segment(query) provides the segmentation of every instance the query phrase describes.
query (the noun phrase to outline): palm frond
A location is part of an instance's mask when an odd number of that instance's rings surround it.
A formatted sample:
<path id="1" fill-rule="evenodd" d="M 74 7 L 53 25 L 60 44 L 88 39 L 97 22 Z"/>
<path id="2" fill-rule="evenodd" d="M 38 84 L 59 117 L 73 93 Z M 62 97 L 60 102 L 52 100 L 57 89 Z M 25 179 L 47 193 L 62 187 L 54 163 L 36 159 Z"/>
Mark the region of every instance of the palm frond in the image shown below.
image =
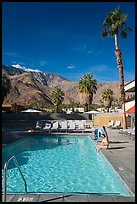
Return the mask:
<path id="1" fill-rule="evenodd" d="M 118 5 L 119 6 L 115 9 L 114 13 L 116 13 L 116 15 L 120 15 L 120 6 Z"/>
<path id="2" fill-rule="evenodd" d="M 109 36 L 107 35 L 109 35 L 107 30 L 103 30 L 102 33 L 102 37 L 105 38 Z"/>
<path id="3" fill-rule="evenodd" d="M 104 21 L 102 25 L 104 26 L 108 26 L 111 25 L 112 22 L 111 18 L 111 14 L 109 18 L 108 16 Z"/>
<path id="4" fill-rule="evenodd" d="M 127 18 L 127 14 L 121 14 L 120 10 L 120 6 L 119 6 L 114 10 L 116 11 L 110 12 L 109 12 L 102 25 L 103 26 L 102 37 L 103 38 L 105 38 L 109 36 L 112 37 L 114 37 L 115 34 L 118 34 L 119 30 L 121 32 L 121 36 L 125 39 L 127 38 L 127 31 L 132 31 L 132 29 L 128 27 L 127 27 L 125 22 Z"/>
<path id="5" fill-rule="evenodd" d="M 126 28 L 126 31 L 132 31 L 132 29 L 131 28 L 126 26 L 125 30 Z"/>
<path id="6" fill-rule="evenodd" d="M 127 38 L 127 32 L 124 30 L 122 30 L 120 34 L 121 34 L 122 38 L 125 39 Z"/>
<path id="7" fill-rule="evenodd" d="M 120 18 L 121 18 L 121 21 L 126 21 L 127 17 L 127 14 L 122 14 Z"/>
<path id="8" fill-rule="evenodd" d="M 83 98 L 83 100 L 90 101 L 91 97 L 91 95 L 92 97 L 95 92 L 96 94 L 97 87 L 97 83 L 96 79 L 93 79 L 93 75 L 90 75 L 90 73 L 86 73 L 83 77 L 82 75 L 82 79 L 81 77 L 78 84 L 78 91 Z"/>

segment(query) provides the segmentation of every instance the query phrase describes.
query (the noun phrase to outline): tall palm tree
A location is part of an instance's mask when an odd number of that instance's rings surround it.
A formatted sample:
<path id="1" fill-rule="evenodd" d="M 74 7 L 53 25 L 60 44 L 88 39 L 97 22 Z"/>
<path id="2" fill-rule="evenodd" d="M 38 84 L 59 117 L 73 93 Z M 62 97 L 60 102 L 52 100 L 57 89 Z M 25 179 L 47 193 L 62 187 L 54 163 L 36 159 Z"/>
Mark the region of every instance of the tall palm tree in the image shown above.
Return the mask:
<path id="1" fill-rule="evenodd" d="M 109 112 L 109 107 L 110 109 L 113 99 L 113 91 L 111 89 L 108 89 L 104 90 L 104 91 L 102 95 L 102 98 L 105 108 L 107 108 L 107 112 Z"/>
<path id="2" fill-rule="evenodd" d="M 55 112 L 59 113 L 57 112 L 59 112 L 59 107 L 62 103 L 64 99 L 64 93 L 61 89 L 60 87 L 56 86 L 53 91 L 51 96 L 53 104 L 54 104 L 55 108 Z"/>
<path id="3" fill-rule="evenodd" d="M 7 75 L 5 74 L 6 73 L 2 74 L 2 104 L 4 100 L 8 93 L 10 93 L 11 86 L 11 82 Z"/>
<path id="4" fill-rule="evenodd" d="M 84 103 L 85 108 L 85 112 L 88 111 L 88 105 L 92 103 L 93 98 L 93 94 L 95 94 L 97 89 L 97 83 L 96 79 L 93 79 L 93 75 L 90 75 L 90 73 L 87 73 L 81 77 L 78 84 L 78 91 L 80 94 L 80 98 L 82 99 L 81 101 L 83 105 Z"/>
<path id="5" fill-rule="evenodd" d="M 120 7 L 119 7 L 114 10 L 116 11 L 109 12 L 103 23 L 102 37 L 104 38 L 107 37 L 114 37 L 115 39 L 115 49 L 116 47 L 115 53 L 118 66 L 120 81 L 120 88 L 121 98 L 121 102 L 123 106 L 123 111 L 124 113 L 125 111 L 125 104 L 124 106 L 125 101 L 125 97 L 124 82 L 124 78 L 123 67 L 122 60 L 121 56 L 122 54 L 119 48 L 118 41 L 118 35 L 119 31 L 122 37 L 122 38 L 126 39 L 127 37 L 127 33 L 128 31 L 132 31 L 132 29 L 126 26 L 126 22 L 125 22 L 127 18 L 127 14 L 121 14 L 120 9 Z M 123 115 L 123 128 L 126 128 L 126 117 L 125 113 Z"/>

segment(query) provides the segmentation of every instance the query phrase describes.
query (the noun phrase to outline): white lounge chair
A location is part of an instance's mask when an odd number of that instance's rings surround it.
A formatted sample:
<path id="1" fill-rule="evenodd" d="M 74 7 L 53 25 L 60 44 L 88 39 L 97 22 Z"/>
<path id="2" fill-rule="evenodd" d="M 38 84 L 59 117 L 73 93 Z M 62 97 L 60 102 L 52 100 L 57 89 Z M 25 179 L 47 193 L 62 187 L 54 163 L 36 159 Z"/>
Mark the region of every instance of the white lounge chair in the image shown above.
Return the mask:
<path id="1" fill-rule="evenodd" d="M 68 129 L 68 124 L 67 120 L 62 121 L 60 122 L 60 126 L 59 130 L 63 131 L 67 131 Z"/>
<path id="2" fill-rule="evenodd" d="M 91 127 L 91 132 L 94 132 L 95 130 L 95 128 L 93 127 Z"/>
<path id="3" fill-rule="evenodd" d="M 71 120 L 69 120 L 68 123 L 68 131 L 75 131 L 76 127 L 75 121 Z"/>
<path id="4" fill-rule="evenodd" d="M 128 131 L 132 130 L 130 131 L 135 130 L 135 127 L 133 128 L 130 127 L 125 129 L 120 129 L 119 132 L 121 134 L 127 134 L 128 132 Z"/>
<path id="5" fill-rule="evenodd" d="M 51 129 L 51 131 L 58 131 L 59 127 L 59 123 L 60 122 L 57 121 L 53 122 Z"/>
<path id="6" fill-rule="evenodd" d="M 128 129 L 125 131 L 125 135 L 130 136 L 134 135 L 133 136 L 135 135 L 135 126 L 134 128 Z"/>
<path id="7" fill-rule="evenodd" d="M 45 126 L 42 128 L 45 130 L 50 130 L 51 128 L 51 124 L 49 123 L 45 123 Z"/>
<path id="8" fill-rule="evenodd" d="M 133 130 L 134 129 L 130 130 L 129 129 L 128 134 L 135 135 L 135 129 Z"/>
<path id="9" fill-rule="evenodd" d="M 86 120 L 76 120 L 77 130 L 80 131 L 85 131 L 86 127 Z"/>
<path id="10" fill-rule="evenodd" d="M 39 121 L 37 121 L 35 128 L 39 129 L 42 128 Z"/>
<path id="11" fill-rule="evenodd" d="M 135 126 L 134 128 L 124 129 L 124 135 L 128 137 L 129 137 L 129 138 L 134 140 L 135 138 Z"/>
<path id="12" fill-rule="evenodd" d="M 114 125 L 114 121 L 112 120 L 110 120 L 107 127 L 112 127 Z"/>
<path id="13" fill-rule="evenodd" d="M 112 128 L 119 128 L 121 124 L 121 122 L 120 121 L 116 121 L 114 125 L 113 124 Z"/>

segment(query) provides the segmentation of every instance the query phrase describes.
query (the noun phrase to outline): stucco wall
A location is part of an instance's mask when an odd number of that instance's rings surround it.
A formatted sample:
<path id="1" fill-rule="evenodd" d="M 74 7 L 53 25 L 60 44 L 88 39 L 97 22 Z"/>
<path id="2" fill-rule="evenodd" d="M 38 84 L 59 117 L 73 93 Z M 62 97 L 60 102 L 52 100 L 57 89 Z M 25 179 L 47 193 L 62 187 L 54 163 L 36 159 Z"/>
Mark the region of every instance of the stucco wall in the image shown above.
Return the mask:
<path id="1" fill-rule="evenodd" d="M 119 113 L 101 113 L 94 116 L 94 126 L 96 127 L 103 126 L 107 126 L 110 120 L 113 120 L 114 121 L 114 125 L 116 121 L 120 121 L 121 123 L 121 127 L 123 127 L 123 114 Z M 129 117 L 126 118 L 127 122 L 127 126 L 130 126 L 131 124 L 131 118 Z"/>

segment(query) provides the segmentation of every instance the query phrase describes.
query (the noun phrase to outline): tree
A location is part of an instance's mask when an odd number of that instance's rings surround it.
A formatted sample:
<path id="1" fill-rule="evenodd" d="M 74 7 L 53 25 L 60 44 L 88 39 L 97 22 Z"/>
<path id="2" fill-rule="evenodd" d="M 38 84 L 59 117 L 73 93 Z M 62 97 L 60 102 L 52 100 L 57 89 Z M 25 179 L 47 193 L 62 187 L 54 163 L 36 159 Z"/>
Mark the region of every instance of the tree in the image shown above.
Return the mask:
<path id="1" fill-rule="evenodd" d="M 11 86 L 11 82 L 7 75 L 6 74 L 2 74 L 2 104 L 4 100 L 8 93 L 10 93 Z"/>
<path id="2" fill-rule="evenodd" d="M 85 112 L 89 111 L 88 110 L 88 105 L 92 103 L 93 98 L 93 94 L 95 94 L 97 89 L 97 82 L 94 78 L 93 80 L 93 75 L 90 75 L 90 73 L 87 73 L 81 77 L 78 84 L 78 91 L 80 94 L 80 96 L 82 104 L 84 104 L 85 108 Z"/>
<path id="3" fill-rule="evenodd" d="M 108 89 L 104 90 L 104 91 L 102 95 L 102 98 L 105 108 L 107 108 L 107 112 L 109 112 L 109 107 L 110 109 L 113 99 L 113 91 L 111 89 Z"/>
<path id="4" fill-rule="evenodd" d="M 127 37 L 127 33 L 128 31 L 132 31 L 132 29 L 126 26 L 126 22 L 125 22 L 127 18 L 127 14 L 121 14 L 120 9 L 120 7 L 119 7 L 114 10 L 116 11 L 109 12 L 103 23 L 102 37 L 104 38 L 107 37 L 114 37 L 115 39 L 115 49 L 116 47 L 115 53 L 118 66 L 120 81 L 120 88 L 121 98 L 121 102 L 123 106 L 123 128 L 126 128 L 126 123 L 125 106 L 125 97 L 124 82 L 124 78 L 123 67 L 122 60 L 121 56 L 122 54 L 119 48 L 118 41 L 118 33 L 120 32 L 122 38 L 126 39 Z"/>
<path id="5" fill-rule="evenodd" d="M 59 112 L 59 107 L 62 103 L 64 99 L 64 93 L 61 89 L 60 87 L 56 86 L 53 91 L 51 96 L 53 104 L 54 104 L 55 108 L 55 112 L 59 113 L 57 112 Z"/>
<path id="6" fill-rule="evenodd" d="M 115 112 L 115 108 L 121 108 L 121 105 L 118 99 L 115 98 L 114 97 L 111 105 L 114 109 L 114 113 Z"/>

